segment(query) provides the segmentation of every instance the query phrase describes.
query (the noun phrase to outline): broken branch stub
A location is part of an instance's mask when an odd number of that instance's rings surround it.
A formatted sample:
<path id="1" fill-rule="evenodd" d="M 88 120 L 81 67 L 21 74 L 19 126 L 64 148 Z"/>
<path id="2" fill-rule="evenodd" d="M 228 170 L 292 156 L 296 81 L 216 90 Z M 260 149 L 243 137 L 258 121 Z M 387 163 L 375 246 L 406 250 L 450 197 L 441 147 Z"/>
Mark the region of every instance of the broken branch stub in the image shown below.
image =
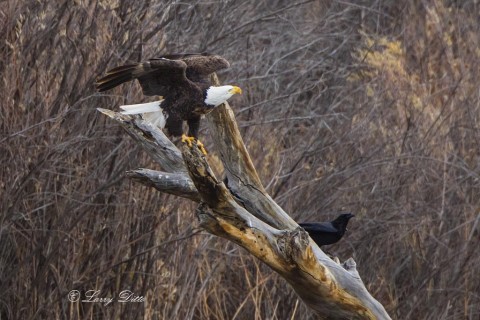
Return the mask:
<path id="1" fill-rule="evenodd" d="M 268 195 L 263 186 L 258 175 L 242 138 L 233 112 L 228 103 L 224 103 L 216 108 L 206 117 L 212 137 L 221 159 L 224 166 L 229 189 L 237 198 L 241 199 L 243 206 L 256 217 L 279 229 L 294 229 L 298 227 L 295 221 Z M 211 80 L 214 85 L 221 85 L 216 74 L 212 74 Z"/>

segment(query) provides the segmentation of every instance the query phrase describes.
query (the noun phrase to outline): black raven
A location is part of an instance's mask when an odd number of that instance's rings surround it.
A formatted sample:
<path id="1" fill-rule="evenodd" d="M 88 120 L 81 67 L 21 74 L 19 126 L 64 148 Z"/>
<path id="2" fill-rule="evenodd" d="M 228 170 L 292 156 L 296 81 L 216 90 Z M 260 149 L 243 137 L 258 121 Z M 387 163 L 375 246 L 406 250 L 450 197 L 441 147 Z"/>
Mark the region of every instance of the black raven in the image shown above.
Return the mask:
<path id="1" fill-rule="evenodd" d="M 350 213 L 346 213 L 340 215 L 334 220 L 330 222 L 306 223 L 299 223 L 299 225 L 309 233 L 309 235 L 318 246 L 328 245 L 333 244 L 337 242 L 342 238 L 344 234 L 347 229 L 347 225 L 350 218 L 354 217 L 354 215 Z"/>

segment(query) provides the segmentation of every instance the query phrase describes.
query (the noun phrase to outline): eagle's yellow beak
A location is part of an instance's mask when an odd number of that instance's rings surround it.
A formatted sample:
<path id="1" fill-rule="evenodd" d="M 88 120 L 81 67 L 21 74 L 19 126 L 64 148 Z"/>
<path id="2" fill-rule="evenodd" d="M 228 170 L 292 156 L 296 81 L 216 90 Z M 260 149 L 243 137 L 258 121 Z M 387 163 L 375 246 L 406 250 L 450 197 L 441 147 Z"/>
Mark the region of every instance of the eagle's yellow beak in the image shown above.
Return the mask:
<path id="1" fill-rule="evenodd" d="M 233 88 L 229 91 L 233 94 L 242 94 L 242 90 L 241 88 L 237 86 L 233 86 Z"/>

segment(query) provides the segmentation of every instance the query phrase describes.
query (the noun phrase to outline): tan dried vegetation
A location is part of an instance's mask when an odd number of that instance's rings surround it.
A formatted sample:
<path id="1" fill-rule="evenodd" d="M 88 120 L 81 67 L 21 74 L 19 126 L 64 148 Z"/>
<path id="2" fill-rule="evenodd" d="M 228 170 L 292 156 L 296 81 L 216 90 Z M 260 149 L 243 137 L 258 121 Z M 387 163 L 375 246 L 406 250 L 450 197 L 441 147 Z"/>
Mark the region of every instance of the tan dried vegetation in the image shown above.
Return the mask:
<path id="1" fill-rule="evenodd" d="M 298 1 L 91 1 L 45 1 L 7 0 L 0 3 L 1 144 L 0 281 L 0 319 L 310 319 L 311 314 L 282 279 L 238 247 L 199 231 L 192 203 L 159 193 L 123 178 L 125 170 L 155 166 L 118 126 L 95 111 L 99 107 L 115 109 L 119 104 L 146 101 L 136 84 L 127 84 L 104 95 L 94 93 L 93 80 L 109 67 L 169 52 L 208 51 L 223 55 L 232 62 L 232 69 L 220 75 L 223 81 L 240 85 L 245 95 L 232 101 L 241 130 L 265 185 L 278 203 L 297 220 L 329 220 L 340 209 L 357 213 L 344 240 L 329 250 L 344 258 L 353 256 L 370 291 L 396 319 L 478 319 L 480 315 L 479 231 L 480 185 L 480 78 L 479 7 L 477 1 Z M 108 305 L 68 302 L 67 295 L 72 290 L 100 290 L 102 297 L 114 296 L 126 289 L 145 297 L 146 302 Z M 201 133 L 213 157 L 217 157 L 205 126 Z"/>

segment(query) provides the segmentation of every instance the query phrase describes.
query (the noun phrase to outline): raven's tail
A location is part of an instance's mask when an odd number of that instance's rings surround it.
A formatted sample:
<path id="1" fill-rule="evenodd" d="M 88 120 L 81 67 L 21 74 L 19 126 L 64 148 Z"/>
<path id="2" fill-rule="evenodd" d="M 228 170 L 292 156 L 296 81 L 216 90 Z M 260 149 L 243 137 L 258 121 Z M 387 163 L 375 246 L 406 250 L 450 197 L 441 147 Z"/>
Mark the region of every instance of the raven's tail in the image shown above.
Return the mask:
<path id="1" fill-rule="evenodd" d="M 134 64 L 132 65 L 126 65 L 117 67 L 107 71 L 106 75 L 96 80 L 96 89 L 101 92 L 111 89 L 123 83 L 130 81 L 134 79 L 134 72 L 137 68 L 139 64 Z"/>
<path id="2" fill-rule="evenodd" d="M 134 114 L 142 114 L 143 119 L 162 129 L 165 127 L 166 121 L 166 117 L 161 106 L 162 100 L 158 101 L 140 104 L 128 105 L 123 105 L 119 107 L 124 111 L 120 112 L 127 115 Z"/>

